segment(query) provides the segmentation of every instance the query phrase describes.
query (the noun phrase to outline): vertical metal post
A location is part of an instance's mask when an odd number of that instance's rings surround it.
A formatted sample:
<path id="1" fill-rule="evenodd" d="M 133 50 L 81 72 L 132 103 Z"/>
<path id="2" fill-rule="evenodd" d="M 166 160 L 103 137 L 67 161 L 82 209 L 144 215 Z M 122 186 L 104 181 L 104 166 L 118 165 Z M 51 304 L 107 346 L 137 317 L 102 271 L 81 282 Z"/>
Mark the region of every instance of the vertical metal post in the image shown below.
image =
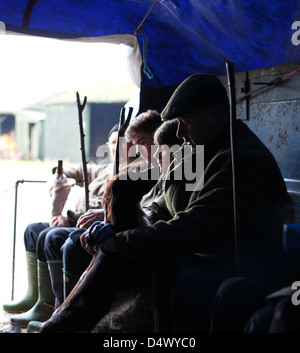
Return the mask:
<path id="1" fill-rule="evenodd" d="M 16 181 L 15 188 L 15 198 L 14 217 L 14 222 L 13 241 L 13 247 L 12 266 L 12 285 L 11 300 L 15 299 L 14 298 L 14 292 L 15 272 L 15 256 L 16 250 L 15 252 L 16 244 L 16 234 L 17 216 L 17 212 L 18 192 L 18 187 L 20 183 L 25 183 L 23 182 L 32 183 L 46 183 L 46 181 L 34 180 L 25 180 L 24 179 Z"/>
<path id="2" fill-rule="evenodd" d="M 12 285 L 11 300 L 15 299 L 14 298 L 14 286 L 15 268 L 15 255 L 16 237 L 16 229 L 17 211 L 17 207 L 18 191 L 18 187 L 20 180 L 18 180 L 15 185 L 15 199 L 14 218 L 14 223 L 13 242 L 13 249 L 12 268 Z"/>

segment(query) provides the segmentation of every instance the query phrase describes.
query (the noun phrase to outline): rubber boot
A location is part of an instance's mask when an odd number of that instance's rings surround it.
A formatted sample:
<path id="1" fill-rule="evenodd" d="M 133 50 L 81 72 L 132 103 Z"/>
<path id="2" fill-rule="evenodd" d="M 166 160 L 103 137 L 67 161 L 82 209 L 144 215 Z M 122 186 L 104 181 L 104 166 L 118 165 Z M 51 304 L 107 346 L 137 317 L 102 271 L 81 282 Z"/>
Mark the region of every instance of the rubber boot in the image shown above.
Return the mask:
<path id="1" fill-rule="evenodd" d="M 63 280 L 64 294 L 64 299 L 66 299 L 73 289 L 77 283 L 81 276 L 73 274 L 70 273 L 64 270 L 63 271 L 63 276 L 64 282 Z"/>
<path id="2" fill-rule="evenodd" d="M 25 312 L 31 309 L 35 304 L 38 298 L 38 292 L 37 269 L 37 257 L 36 253 L 30 252 L 26 252 L 27 277 L 28 282 L 27 287 L 27 292 L 24 297 L 20 300 L 16 301 L 12 301 L 11 303 L 5 304 L 3 306 L 3 310 L 13 313 L 20 313 Z"/>
<path id="3" fill-rule="evenodd" d="M 55 296 L 55 309 L 56 309 L 63 303 L 64 299 L 63 277 L 62 262 L 63 261 L 58 260 L 50 260 L 52 261 L 47 261 L 51 280 L 52 288 L 53 292 Z"/>
<path id="4" fill-rule="evenodd" d="M 37 302 L 30 310 L 22 314 L 12 316 L 10 320 L 12 325 L 16 323 L 22 328 L 26 328 L 30 321 L 39 321 L 44 322 L 50 318 L 54 310 L 54 306 L 55 298 L 52 290 L 50 277 L 48 268 L 48 264 L 46 262 L 42 262 L 38 260 L 37 262 L 38 274 L 38 289 L 39 293 Z"/>
<path id="5" fill-rule="evenodd" d="M 31 321 L 28 325 L 26 331 L 28 333 L 39 333 L 39 331 L 43 324 L 43 322 L 37 321 Z"/>
<path id="6" fill-rule="evenodd" d="M 70 293 L 78 281 L 80 276 L 69 273 L 62 269 L 62 261 L 48 261 L 48 265 L 52 284 L 53 291 L 56 297 L 55 302 L 55 309 L 57 309 L 58 295 L 60 292 L 59 272 L 63 274 L 62 278 L 63 290 L 64 299 L 62 300 L 60 304 L 63 302 Z M 43 325 L 43 322 L 37 321 L 31 321 L 28 325 L 26 332 L 29 333 L 38 333 Z M 58 271 L 60 267 L 60 272 Z"/>

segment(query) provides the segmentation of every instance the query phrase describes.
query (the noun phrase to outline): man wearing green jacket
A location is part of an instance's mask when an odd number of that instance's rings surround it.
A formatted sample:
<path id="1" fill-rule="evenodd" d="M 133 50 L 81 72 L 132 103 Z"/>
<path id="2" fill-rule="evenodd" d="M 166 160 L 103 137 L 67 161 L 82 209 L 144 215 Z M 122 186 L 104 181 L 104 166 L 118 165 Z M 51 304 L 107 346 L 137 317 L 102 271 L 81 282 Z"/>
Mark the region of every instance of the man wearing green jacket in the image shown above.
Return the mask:
<path id="1" fill-rule="evenodd" d="M 43 327 L 42 332 L 88 330 L 109 310 L 114 293 L 135 286 L 152 286 L 154 292 L 153 301 L 157 332 L 189 330 L 196 332 L 209 332 L 209 320 L 213 298 L 222 281 L 236 273 L 235 262 L 236 258 L 234 240 L 232 174 L 229 125 L 229 105 L 226 90 L 217 77 L 207 74 L 195 74 L 186 79 L 175 91 L 161 115 L 163 121 L 177 119 L 179 123 L 177 135 L 193 148 L 195 154 L 174 161 L 170 168 L 163 195 L 149 206 L 152 212 L 153 225 L 141 227 L 117 233 L 108 227 L 96 229 L 98 243 L 106 253 L 95 264 L 71 298 L 63 305 Z M 289 260 L 283 252 L 281 235 L 283 223 L 292 221 L 293 206 L 278 166 L 272 154 L 241 120 L 237 122 L 237 134 L 236 177 L 240 220 L 239 271 L 246 276 L 279 288 L 284 282 Z M 88 231 L 81 236 L 82 246 L 89 246 Z M 191 168 L 196 171 L 194 184 L 190 182 Z M 200 164 L 203 153 L 202 145 L 204 145 L 204 162 Z M 182 179 L 178 177 L 180 168 Z"/>

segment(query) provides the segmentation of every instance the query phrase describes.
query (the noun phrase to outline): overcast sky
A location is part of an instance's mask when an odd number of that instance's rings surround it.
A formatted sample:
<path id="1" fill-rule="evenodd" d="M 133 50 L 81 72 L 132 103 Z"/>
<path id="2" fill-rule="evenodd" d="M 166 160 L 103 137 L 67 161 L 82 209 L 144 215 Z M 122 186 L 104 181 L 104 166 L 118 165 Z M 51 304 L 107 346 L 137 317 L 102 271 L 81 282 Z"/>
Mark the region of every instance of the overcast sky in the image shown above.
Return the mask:
<path id="1" fill-rule="evenodd" d="M 0 34 L 0 113 L 7 112 L 14 112 L 39 102 L 57 93 L 67 90 L 74 90 L 100 80 L 114 80 L 118 83 L 129 78 L 126 60 L 127 48 L 123 45 L 118 45 L 99 43 L 80 43 L 63 41 L 51 39 L 23 36 L 6 35 Z"/>

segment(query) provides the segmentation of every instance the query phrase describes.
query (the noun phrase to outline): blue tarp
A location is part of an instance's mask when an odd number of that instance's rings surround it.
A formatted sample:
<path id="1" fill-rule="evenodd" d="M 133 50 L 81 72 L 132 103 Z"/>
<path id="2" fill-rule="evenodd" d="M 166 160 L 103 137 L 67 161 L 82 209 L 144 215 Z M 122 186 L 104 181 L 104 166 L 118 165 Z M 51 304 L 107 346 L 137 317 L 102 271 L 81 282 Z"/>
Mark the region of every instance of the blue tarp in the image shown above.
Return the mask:
<path id="1" fill-rule="evenodd" d="M 144 68 L 148 69 L 143 74 L 143 84 L 150 87 L 158 87 L 176 84 L 195 72 L 207 72 L 219 75 L 225 74 L 225 61 L 233 61 L 236 72 L 292 62 L 300 60 L 300 45 L 293 45 L 291 38 L 297 29 L 292 29 L 293 22 L 300 21 L 300 0 L 272 0 L 268 1 L 256 0 L 158 0 L 137 36 L 144 61 Z M 0 21 L 5 23 L 7 30 L 12 31 L 61 38 L 94 37 L 108 35 L 133 33 L 149 10 L 155 0 L 0 0 Z"/>

